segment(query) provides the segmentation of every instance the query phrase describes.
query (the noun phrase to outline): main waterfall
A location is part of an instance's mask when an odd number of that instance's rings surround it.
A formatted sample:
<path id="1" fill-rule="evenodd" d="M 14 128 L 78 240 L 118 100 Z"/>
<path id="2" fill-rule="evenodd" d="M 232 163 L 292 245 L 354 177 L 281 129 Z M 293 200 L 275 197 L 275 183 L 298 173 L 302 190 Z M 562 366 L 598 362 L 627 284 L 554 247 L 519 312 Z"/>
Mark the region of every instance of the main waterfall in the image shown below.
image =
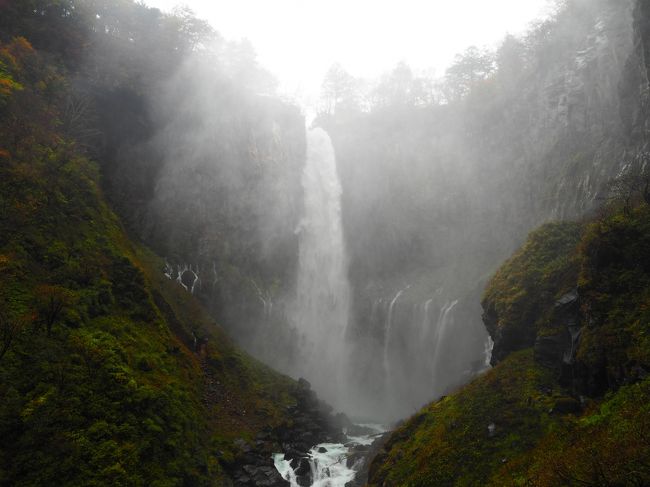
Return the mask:
<path id="1" fill-rule="evenodd" d="M 307 133 L 307 159 L 302 178 L 304 197 L 303 217 L 298 229 L 300 241 L 296 299 L 292 312 L 292 321 L 300 335 L 300 370 L 294 371 L 313 383 L 320 396 L 339 408 L 344 402 L 346 371 L 349 360 L 345 334 L 348 325 L 350 301 L 350 286 L 348 280 L 348 263 L 344 241 L 341 212 L 341 186 L 338 175 L 334 150 L 328 134 L 319 127 Z"/>

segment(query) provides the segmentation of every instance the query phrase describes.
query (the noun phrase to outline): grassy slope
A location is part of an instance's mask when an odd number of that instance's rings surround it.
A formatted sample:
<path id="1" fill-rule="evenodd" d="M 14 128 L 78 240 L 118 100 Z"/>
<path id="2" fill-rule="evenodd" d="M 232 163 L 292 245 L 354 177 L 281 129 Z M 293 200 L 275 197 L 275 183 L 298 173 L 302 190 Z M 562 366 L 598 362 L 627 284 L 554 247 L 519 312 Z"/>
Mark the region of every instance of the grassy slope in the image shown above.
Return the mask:
<path id="1" fill-rule="evenodd" d="M 643 205 L 628 215 L 615 213 L 583 227 L 571 224 L 547 225 L 532 233 L 528 242 L 501 268 L 486 290 L 483 307 L 493 311 L 493 333 L 503 326 L 529 339 L 509 342 L 512 348 L 503 350 L 504 359 L 489 372 L 448 397 L 425 408 L 394 433 L 371 468 L 370 485 L 405 486 L 456 485 L 647 485 L 650 481 L 650 379 L 645 371 L 650 370 L 648 335 L 650 326 L 650 209 Z M 575 382 L 562 388 L 556 370 L 546 369 L 535 362 L 531 348 L 512 352 L 533 345 L 535 336 L 556 333 L 559 323 L 554 320 L 553 302 L 565 291 L 577 287 L 580 297 L 582 336 L 574 366 Z M 576 403 L 570 396 L 572 389 L 595 391 L 578 413 L 567 413 Z M 491 422 L 496 426 L 492 436 L 487 428 Z"/>
<path id="2" fill-rule="evenodd" d="M 282 422 L 286 404 L 293 404 L 293 381 L 268 369 L 235 348 L 190 295 L 162 275 L 162 262 L 149 251 L 130 241 L 100 192 L 97 167 L 76 152 L 74 145 L 60 133 L 56 99 L 64 90 L 65 79 L 44 63 L 23 39 L 0 47 L 0 223 L 0 311 L 4 322 L 19 325 L 8 352 L 0 359 L 0 485 L 223 485 L 222 463 L 230 461 L 238 453 L 232 442 L 237 438 L 251 439 L 263 428 Z M 48 304 L 64 302 L 63 310 L 55 317 L 50 334 L 46 329 Z M 193 333 L 200 338 L 200 353 L 195 352 Z"/>

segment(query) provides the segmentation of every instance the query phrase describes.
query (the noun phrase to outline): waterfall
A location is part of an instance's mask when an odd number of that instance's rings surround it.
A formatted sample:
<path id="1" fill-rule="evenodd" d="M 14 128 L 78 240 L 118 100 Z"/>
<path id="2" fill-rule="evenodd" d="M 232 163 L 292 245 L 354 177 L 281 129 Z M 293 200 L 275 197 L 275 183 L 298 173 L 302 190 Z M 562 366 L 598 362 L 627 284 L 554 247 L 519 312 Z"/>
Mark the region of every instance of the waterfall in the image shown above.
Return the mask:
<path id="1" fill-rule="evenodd" d="M 433 298 L 427 300 L 424 304 L 423 318 L 420 329 L 420 341 L 423 340 L 428 330 L 429 325 L 430 321 L 430 308 L 433 301 Z"/>
<path id="2" fill-rule="evenodd" d="M 318 128 L 307 132 L 307 158 L 302 177 L 304 197 L 304 214 L 298 229 L 299 239 L 299 268 L 297 282 L 296 302 L 292 310 L 292 322 L 300 334 L 300 363 L 296 364 L 296 375 L 304 376 L 313 383 L 320 396 L 336 406 L 340 406 L 342 399 L 342 387 L 348 362 L 348 348 L 344 339 L 349 317 L 350 287 L 347 276 L 348 264 L 345 249 L 341 213 L 341 186 L 338 176 L 334 151 L 330 138 L 324 130 Z"/>
<path id="3" fill-rule="evenodd" d="M 444 382 L 441 377 L 443 371 L 442 369 L 443 361 L 441 355 L 446 339 L 449 327 L 452 322 L 452 316 L 451 312 L 458 303 L 458 299 L 450 302 L 441 308 L 435 339 L 435 345 L 433 357 L 434 357 L 434 374 L 436 387 L 440 387 Z"/>
<path id="4" fill-rule="evenodd" d="M 384 426 L 371 424 L 359 425 L 368 431 L 367 433 L 359 436 L 347 436 L 347 440 L 344 444 L 336 443 L 326 443 L 315 445 L 309 452 L 307 457 L 310 468 L 310 473 L 306 478 L 298 479 L 290 461 L 286 459 L 285 454 L 279 453 L 272 456 L 274 466 L 283 478 L 289 482 L 290 487 L 299 487 L 303 485 L 309 485 L 313 487 L 344 487 L 353 481 L 358 470 L 363 464 L 359 460 L 348 462 L 349 457 L 359 451 L 358 447 L 362 445 L 366 447 L 372 444 L 377 435 L 385 431 Z"/>
<path id="5" fill-rule="evenodd" d="M 407 287 L 397 292 L 397 293 L 392 300 L 389 305 L 385 328 L 384 341 L 383 360 L 383 364 L 386 380 L 388 383 L 390 376 L 389 352 L 390 344 L 390 339 L 391 331 L 393 320 L 393 313 L 394 307 L 399 298 L 410 286 Z"/>
<path id="6" fill-rule="evenodd" d="M 492 339 L 490 335 L 488 335 L 485 343 L 484 350 L 484 369 L 488 369 L 491 368 L 491 363 L 492 353 L 494 345 L 494 341 Z"/>

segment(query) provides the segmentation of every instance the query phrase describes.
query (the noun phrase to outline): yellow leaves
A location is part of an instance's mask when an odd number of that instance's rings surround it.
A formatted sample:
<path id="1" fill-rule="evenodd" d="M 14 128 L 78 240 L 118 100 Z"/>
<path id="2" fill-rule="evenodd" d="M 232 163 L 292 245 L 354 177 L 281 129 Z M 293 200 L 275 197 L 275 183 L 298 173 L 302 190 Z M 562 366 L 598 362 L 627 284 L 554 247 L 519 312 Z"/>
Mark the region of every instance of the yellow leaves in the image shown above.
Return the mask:
<path id="1" fill-rule="evenodd" d="M 50 387 L 45 393 L 41 395 L 36 397 L 28 402 L 24 409 L 21 411 L 20 415 L 23 420 L 29 419 L 39 408 L 46 404 L 50 397 L 54 393 L 54 389 Z"/>
<path id="2" fill-rule="evenodd" d="M 11 262 L 11 257 L 5 254 L 0 254 L 0 270 L 2 270 L 7 267 L 8 267 Z"/>
<path id="3" fill-rule="evenodd" d="M 9 96 L 15 91 L 19 91 L 23 89 L 23 86 L 19 83 L 15 82 L 12 78 L 0 72 L 0 96 L 5 97 Z"/>
<path id="4" fill-rule="evenodd" d="M 9 64 L 12 69 L 16 70 L 21 69 L 23 62 L 35 53 L 34 49 L 28 41 L 23 37 L 18 37 L 13 39 L 11 43 L 5 45 L 0 48 L 0 60 L 4 61 Z"/>
<path id="5" fill-rule="evenodd" d="M 33 48 L 29 42 L 23 37 L 13 38 L 13 40 L 10 44 L 0 45 L 0 96 L 5 97 L 10 95 L 15 91 L 23 90 L 23 85 L 14 79 L 20 79 L 23 72 L 24 62 L 35 53 Z"/>

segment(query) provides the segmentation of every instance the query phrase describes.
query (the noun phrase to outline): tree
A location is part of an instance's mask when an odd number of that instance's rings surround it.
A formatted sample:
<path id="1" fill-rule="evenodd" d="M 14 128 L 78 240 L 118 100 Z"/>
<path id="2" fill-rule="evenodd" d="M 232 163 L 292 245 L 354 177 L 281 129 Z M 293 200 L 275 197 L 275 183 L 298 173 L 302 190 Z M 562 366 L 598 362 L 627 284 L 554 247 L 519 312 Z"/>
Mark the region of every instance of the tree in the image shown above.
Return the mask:
<path id="1" fill-rule="evenodd" d="M 525 44 L 519 39 L 511 35 L 507 35 L 502 42 L 496 53 L 495 60 L 497 71 L 497 77 L 502 86 L 507 89 L 513 87 L 515 83 L 519 80 L 526 66 L 527 62 L 526 56 L 527 56 Z"/>
<path id="2" fill-rule="evenodd" d="M 494 56 L 490 51 L 471 46 L 463 53 L 456 56 L 453 64 L 446 70 L 445 83 L 447 94 L 447 98 L 451 101 L 459 100 L 469 93 L 470 91 L 494 72 L 495 67 Z"/>
<path id="3" fill-rule="evenodd" d="M 71 304 L 72 300 L 72 295 L 70 291 L 60 286 L 54 285 L 39 285 L 36 292 L 37 306 L 37 310 L 40 321 L 46 326 L 47 334 L 50 337 L 53 326 L 59 319 L 63 310 Z"/>
<path id="4" fill-rule="evenodd" d="M 0 361 L 11 347 L 14 340 L 27 323 L 27 318 L 20 318 L 14 319 L 10 318 L 4 310 L 0 307 Z"/>
<path id="5" fill-rule="evenodd" d="M 380 81 L 371 94 L 372 99 L 371 104 L 374 107 L 398 107 L 430 105 L 435 102 L 436 98 L 435 93 L 435 84 L 432 79 L 426 76 L 416 76 L 413 72 L 409 65 L 402 61 L 397 64 L 391 71 L 383 75 Z"/>
<path id="6" fill-rule="evenodd" d="M 341 109 L 353 110 L 358 108 L 358 101 L 357 82 L 354 77 L 344 70 L 340 64 L 336 63 L 330 67 L 326 74 L 322 83 L 321 90 L 321 97 L 325 106 L 325 112 L 330 115 L 335 113 Z"/>

